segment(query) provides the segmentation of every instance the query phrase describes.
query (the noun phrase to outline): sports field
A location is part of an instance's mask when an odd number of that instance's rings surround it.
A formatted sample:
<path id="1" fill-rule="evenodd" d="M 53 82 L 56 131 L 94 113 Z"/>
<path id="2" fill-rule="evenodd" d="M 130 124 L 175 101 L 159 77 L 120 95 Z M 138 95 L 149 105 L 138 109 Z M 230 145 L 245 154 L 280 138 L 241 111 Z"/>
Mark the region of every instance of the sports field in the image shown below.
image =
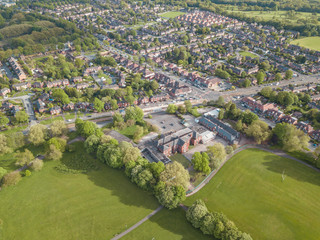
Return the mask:
<path id="1" fill-rule="evenodd" d="M 179 209 L 171 210 L 163 209 L 140 226 L 131 232 L 124 236 L 121 240 L 167 240 L 205 240 L 213 239 L 208 236 L 204 235 L 200 230 L 196 229 L 187 221 L 185 215 L 185 211 L 181 208 L 177 208 Z"/>
<path id="2" fill-rule="evenodd" d="M 258 56 L 250 52 L 246 51 L 240 51 L 239 54 L 244 57 L 248 56 L 249 57 L 253 58 L 257 58 Z"/>
<path id="3" fill-rule="evenodd" d="M 292 41 L 290 44 L 293 44 L 298 45 L 302 47 L 308 48 L 314 50 L 320 51 L 320 37 L 307 37 L 305 38 L 297 39 Z"/>
<path id="4" fill-rule="evenodd" d="M 48 239 L 53 240 L 111 239 L 115 235 L 136 223 L 158 207 L 158 202 L 150 193 L 143 191 L 129 181 L 122 171 L 112 169 L 96 162 L 92 164 L 95 160 L 86 154 L 83 147 L 83 143 L 75 143 L 76 151 L 72 153 L 65 153 L 63 161 L 67 165 L 63 168 L 59 162 L 45 162 L 45 167 L 39 172 L 34 173 L 29 177 L 25 177 L 15 186 L 0 190 L 0 239 L 12 240 L 14 239 L 27 240 L 31 239 L 38 240 Z M 77 173 L 75 174 L 68 173 L 68 169 Z M 88 173 L 79 173 L 83 171 Z M 59 171 L 55 168 L 59 167 Z M 91 169 L 99 169 L 89 171 Z"/>
<path id="5" fill-rule="evenodd" d="M 200 191 L 186 200 L 186 205 L 190 205 L 197 199 L 202 198 L 206 203 L 208 208 L 213 211 L 221 211 L 230 219 L 234 221 L 240 230 L 250 233 L 253 239 L 270 240 L 286 240 L 299 239 L 318 240 L 320 235 L 320 173 L 290 159 L 283 158 L 270 153 L 255 149 L 248 149 L 239 153 L 229 160 L 211 181 Z"/>
<path id="6" fill-rule="evenodd" d="M 174 18 L 178 16 L 186 14 L 184 13 L 186 12 L 174 11 L 170 11 L 172 12 L 168 12 L 161 14 L 158 15 L 165 18 Z"/>

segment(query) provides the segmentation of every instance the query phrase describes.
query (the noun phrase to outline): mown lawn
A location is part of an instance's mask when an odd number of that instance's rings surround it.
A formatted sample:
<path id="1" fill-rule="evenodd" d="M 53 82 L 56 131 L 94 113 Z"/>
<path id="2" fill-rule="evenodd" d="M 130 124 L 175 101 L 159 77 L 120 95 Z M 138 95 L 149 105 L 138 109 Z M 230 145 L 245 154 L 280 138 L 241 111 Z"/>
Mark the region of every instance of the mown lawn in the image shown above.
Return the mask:
<path id="1" fill-rule="evenodd" d="M 58 117 L 53 117 L 49 119 L 43 120 L 40 122 L 41 124 L 46 125 L 51 124 L 55 121 L 62 120 L 63 122 L 63 118 L 60 116 L 56 116 Z"/>
<path id="2" fill-rule="evenodd" d="M 293 41 L 289 43 L 291 44 L 298 45 L 302 47 L 308 48 L 314 50 L 320 51 L 320 37 L 305 37 L 307 38 L 303 38 L 294 40 Z"/>
<path id="3" fill-rule="evenodd" d="M 171 210 L 163 209 L 140 226 L 131 232 L 124 236 L 121 240 L 152 240 L 150 239 L 159 240 L 194 240 L 201 240 L 214 239 L 205 235 L 199 230 L 195 229 L 186 219 L 185 212 L 182 208 L 177 208 L 179 209 Z"/>
<path id="4" fill-rule="evenodd" d="M 201 198 L 205 201 L 209 209 L 213 211 L 220 211 L 227 215 L 227 217 L 234 221 L 240 230 L 250 233 L 253 239 L 266 239 L 281 240 L 302 239 L 315 240 L 319 239 L 320 233 L 320 175 L 318 172 L 290 159 L 280 157 L 270 153 L 255 149 L 248 149 L 239 153 L 229 160 L 211 181 L 200 191 L 186 200 L 185 204 L 190 205 L 197 199 Z M 282 174 L 285 177 L 283 182 Z"/>
<path id="5" fill-rule="evenodd" d="M 176 161 L 180 163 L 187 169 L 192 163 L 185 157 L 181 154 L 178 153 L 174 155 L 169 158 L 173 161 Z"/>
<path id="6" fill-rule="evenodd" d="M 34 173 L 29 177 L 24 177 L 18 185 L 0 190 L 0 239 L 12 240 L 17 239 L 24 240 L 35 239 L 65 240 L 82 239 L 109 239 L 131 226 L 158 207 L 157 201 L 150 193 L 143 191 L 129 181 L 122 171 L 112 169 L 102 164 L 96 163 L 99 170 L 92 170 L 91 164 L 84 161 L 93 159 L 84 152 L 83 143 L 75 143 L 75 153 L 65 153 L 63 163 L 51 161 L 45 163 L 45 167 L 39 172 Z M 85 173 L 73 174 L 57 170 L 61 164 L 73 170 L 90 170 Z"/>
<path id="7" fill-rule="evenodd" d="M 257 58 L 258 56 L 250 52 L 246 51 L 240 51 L 239 54 L 244 57 L 248 56 L 249 57 L 253 58 Z"/>
<path id="8" fill-rule="evenodd" d="M 184 13 L 186 12 L 176 11 L 170 11 L 172 12 L 168 12 L 161 14 L 158 15 L 165 18 L 174 18 L 178 16 L 186 14 Z"/>

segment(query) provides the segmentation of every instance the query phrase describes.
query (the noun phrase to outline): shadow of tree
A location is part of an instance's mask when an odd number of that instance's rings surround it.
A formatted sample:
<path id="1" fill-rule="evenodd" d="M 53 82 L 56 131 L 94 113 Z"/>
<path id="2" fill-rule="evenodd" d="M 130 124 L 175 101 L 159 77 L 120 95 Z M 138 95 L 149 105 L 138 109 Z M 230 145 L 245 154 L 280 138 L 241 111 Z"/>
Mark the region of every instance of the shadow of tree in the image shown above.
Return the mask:
<path id="1" fill-rule="evenodd" d="M 212 236 L 204 235 L 199 229 L 195 229 L 187 220 L 186 217 L 186 213 L 181 207 L 177 207 L 179 208 L 173 210 L 169 210 L 164 208 L 158 213 L 149 219 L 153 223 L 160 225 L 158 226 L 181 237 L 180 239 L 186 240 L 203 239 L 205 240 L 210 239 L 216 239 Z M 155 237 L 155 239 L 162 239 L 158 236 L 157 238 L 157 232 L 153 232 L 155 236 L 147 236 L 149 240 L 149 238 Z M 165 235 L 161 235 L 162 237 Z"/>
<path id="2" fill-rule="evenodd" d="M 265 162 L 263 162 L 263 165 L 267 167 L 267 169 L 273 172 L 280 174 L 280 181 L 282 181 L 282 174 L 284 178 L 289 177 L 294 179 L 298 181 L 311 183 L 312 184 L 320 186 L 320 173 L 315 170 L 291 159 L 273 155 L 269 155 L 264 158 Z"/>

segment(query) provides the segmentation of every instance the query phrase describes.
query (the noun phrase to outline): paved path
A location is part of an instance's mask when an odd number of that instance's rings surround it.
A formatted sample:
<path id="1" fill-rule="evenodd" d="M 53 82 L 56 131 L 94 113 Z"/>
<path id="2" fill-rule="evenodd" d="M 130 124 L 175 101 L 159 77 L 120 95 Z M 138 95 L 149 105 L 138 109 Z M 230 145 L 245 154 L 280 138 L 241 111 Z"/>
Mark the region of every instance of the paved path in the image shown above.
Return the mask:
<path id="1" fill-rule="evenodd" d="M 219 168 L 215 170 L 210 173 L 209 177 L 199 185 L 198 185 L 196 189 L 186 195 L 188 197 L 194 194 L 200 190 L 209 182 L 231 157 L 240 152 L 246 149 L 253 148 L 263 150 L 274 154 L 279 156 L 291 159 L 300 163 L 306 166 L 311 168 L 316 171 L 320 173 L 320 169 L 317 168 L 303 161 L 291 156 L 284 152 L 280 150 L 274 150 L 264 147 L 260 145 L 248 144 L 249 145 L 245 145 L 235 150 L 233 154 L 227 157 L 225 161 L 221 164 Z"/>
<path id="2" fill-rule="evenodd" d="M 150 214 L 141 220 L 131 227 L 125 231 L 121 233 L 110 240 L 115 240 L 119 239 L 133 230 L 138 227 L 153 216 L 154 215 L 160 211 L 163 207 L 164 206 L 160 206 Z"/>

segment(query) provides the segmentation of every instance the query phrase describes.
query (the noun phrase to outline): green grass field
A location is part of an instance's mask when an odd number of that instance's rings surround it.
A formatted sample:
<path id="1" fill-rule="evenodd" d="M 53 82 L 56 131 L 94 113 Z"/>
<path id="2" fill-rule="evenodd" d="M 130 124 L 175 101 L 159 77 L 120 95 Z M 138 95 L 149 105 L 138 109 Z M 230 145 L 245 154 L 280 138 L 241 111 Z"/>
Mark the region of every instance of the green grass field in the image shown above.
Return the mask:
<path id="1" fill-rule="evenodd" d="M 305 38 L 297 39 L 292 41 L 290 44 L 293 44 L 298 45 L 302 47 L 308 48 L 314 50 L 320 51 L 320 37 L 307 37 Z"/>
<path id="2" fill-rule="evenodd" d="M 41 124 L 46 125 L 51 124 L 55 121 L 62 120 L 63 121 L 64 120 L 63 117 L 59 116 L 55 117 L 53 117 L 49 119 L 43 120 L 40 122 Z"/>
<path id="3" fill-rule="evenodd" d="M 250 149 L 240 152 L 228 161 L 225 165 L 210 182 L 209 184 L 197 193 L 186 200 L 186 205 L 191 205 L 195 200 L 200 198 L 204 200 L 211 211 L 221 211 L 230 219 L 236 223 L 240 230 L 250 233 L 253 239 L 266 239 L 281 240 L 302 239 L 315 240 L 319 239 L 320 233 L 320 174 L 317 172 L 301 164 L 290 159 L 283 158 L 270 153 L 254 149 Z M 286 179 L 282 182 L 282 176 L 284 170 Z"/>
<path id="4" fill-rule="evenodd" d="M 249 57 L 253 58 L 257 58 L 258 56 L 250 52 L 246 51 L 240 51 L 239 54 L 244 57 L 248 56 Z"/>
<path id="5" fill-rule="evenodd" d="M 45 167 L 39 172 L 34 173 L 29 177 L 25 177 L 15 186 L 0 190 L 0 239 L 12 240 L 17 239 L 23 240 L 34 239 L 67 240 L 80 239 L 110 239 L 146 216 L 158 207 L 158 203 L 151 193 L 143 191 L 129 181 L 122 171 L 112 169 L 98 162 L 99 170 L 92 170 L 84 174 L 80 173 L 76 174 L 64 173 L 56 169 L 62 163 L 52 161 L 45 163 Z M 86 160 L 95 161 L 86 154 L 82 142 L 77 142 L 75 153 L 65 153 L 63 162 L 71 169 L 79 170 L 79 168 L 90 169 L 90 164 L 82 163 Z M 84 156 L 80 163 L 77 160 L 78 156 Z"/>
<path id="6" fill-rule="evenodd" d="M 294 24 L 303 25 L 303 21 L 306 20 L 313 18 L 312 13 L 308 12 L 296 12 L 296 15 L 292 17 L 287 16 L 287 11 L 246 11 L 238 10 L 236 6 L 235 7 L 234 5 L 233 10 L 228 10 L 229 12 L 240 13 L 247 15 L 249 17 L 258 17 L 264 20 L 274 20 L 285 21 L 285 22 Z"/>
<path id="7" fill-rule="evenodd" d="M 191 164 L 191 162 L 185 157 L 181 154 L 178 153 L 174 155 L 169 158 L 173 161 L 176 161 L 180 163 L 187 169 Z"/>
<path id="8" fill-rule="evenodd" d="M 170 12 L 163 13 L 158 15 L 165 18 L 174 18 L 178 16 L 186 14 L 184 13 L 186 12 L 176 11 L 172 11 Z"/>
<path id="9" fill-rule="evenodd" d="M 177 208 L 179 209 L 171 210 L 163 209 L 140 226 L 131 232 L 124 236 L 121 240 L 153 240 L 151 239 L 160 240 L 164 240 L 168 239 L 173 240 L 202 240 L 213 239 L 202 234 L 200 230 L 195 229 L 186 219 L 185 212 L 182 208 Z"/>

